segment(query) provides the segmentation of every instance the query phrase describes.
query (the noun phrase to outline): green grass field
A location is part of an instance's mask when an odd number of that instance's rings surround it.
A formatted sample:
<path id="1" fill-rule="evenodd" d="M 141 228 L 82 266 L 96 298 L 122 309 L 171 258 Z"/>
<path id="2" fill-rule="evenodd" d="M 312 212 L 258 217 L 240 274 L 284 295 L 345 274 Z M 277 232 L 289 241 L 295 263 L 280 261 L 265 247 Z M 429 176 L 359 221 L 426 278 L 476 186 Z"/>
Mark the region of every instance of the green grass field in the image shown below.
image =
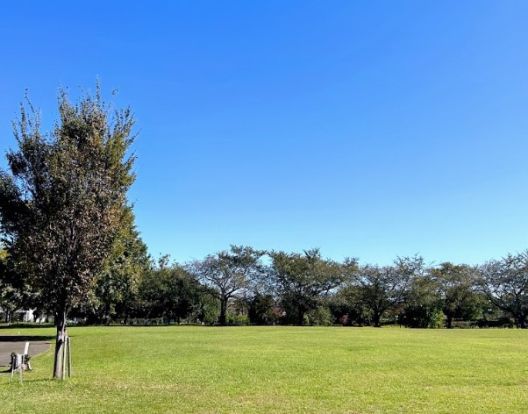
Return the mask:
<path id="1" fill-rule="evenodd" d="M 238 327 L 219 328 L 213 327 L 90 327 L 71 329 L 75 377 L 64 383 L 49 380 L 52 363 L 52 351 L 33 359 L 34 371 L 25 375 L 25 384 L 10 383 L 7 374 L 0 375 L 0 412 L 35 413 L 228 413 L 302 413 L 525 413 L 528 409 L 528 331 L 514 330 L 415 330 L 392 328 Z M 54 333 L 51 329 L 2 329 L 1 335 L 14 334 L 42 335 Z"/>

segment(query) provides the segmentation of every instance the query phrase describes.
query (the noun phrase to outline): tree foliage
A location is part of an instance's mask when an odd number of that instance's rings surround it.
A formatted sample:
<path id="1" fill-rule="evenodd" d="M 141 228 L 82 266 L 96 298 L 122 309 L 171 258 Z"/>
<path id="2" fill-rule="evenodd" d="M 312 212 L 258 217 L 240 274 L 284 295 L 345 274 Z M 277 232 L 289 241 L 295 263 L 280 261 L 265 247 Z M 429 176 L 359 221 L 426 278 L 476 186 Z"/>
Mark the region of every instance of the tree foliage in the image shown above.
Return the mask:
<path id="1" fill-rule="evenodd" d="M 447 328 L 451 328 L 453 324 L 455 318 L 469 320 L 476 318 L 480 313 L 482 306 L 481 298 L 476 289 L 477 273 L 476 269 L 466 265 L 457 265 L 447 262 L 431 270 L 431 274 L 438 286 L 441 297 L 441 302 L 442 310 L 445 315 Z"/>
<path id="2" fill-rule="evenodd" d="M 443 325 L 442 302 L 440 287 L 434 278 L 427 274 L 412 278 L 409 284 L 407 291 L 404 293 L 403 302 L 401 306 L 400 321 L 404 325 L 415 328 L 437 328 Z"/>
<path id="3" fill-rule="evenodd" d="M 199 311 L 202 304 L 200 300 L 205 291 L 196 279 L 182 266 L 175 264 L 170 265 L 168 262 L 168 257 L 165 256 L 158 261 L 158 266 L 146 273 L 141 283 L 139 291 L 142 305 L 148 312 L 148 317 L 152 318 L 159 317 L 163 318 L 168 322 L 175 321 L 179 323 L 184 319 Z"/>
<path id="4" fill-rule="evenodd" d="M 146 246 L 140 237 L 134 223 L 134 216 L 131 208 L 127 206 L 124 211 L 119 228 L 110 253 L 104 264 L 102 272 L 96 278 L 94 291 L 90 303 L 95 321 L 99 323 L 108 323 L 116 318 L 120 318 L 126 323 L 133 310 L 139 291 L 139 287 L 142 277 L 149 272 L 151 265 Z"/>
<path id="5" fill-rule="evenodd" d="M 355 282 L 359 288 L 359 295 L 358 299 L 369 312 L 373 325 L 377 327 L 381 326 L 381 322 L 382 318 L 387 311 L 393 307 L 402 303 L 410 283 L 414 277 L 423 272 L 424 268 L 423 258 L 419 257 L 413 257 L 409 258 L 398 258 L 392 266 L 375 266 L 369 265 L 361 267 L 355 276 Z"/>
<path id="6" fill-rule="evenodd" d="M 305 250 L 303 254 L 295 253 L 271 252 L 272 266 L 271 273 L 277 290 L 282 299 L 282 305 L 286 312 L 286 317 L 290 323 L 304 324 L 304 317 L 307 312 L 316 308 L 321 297 L 329 293 L 344 282 L 347 272 L 353 272 L 356 267 L 356 260 L 347 260 L 343 265 L 331 260 L 323 259 L 318 249 Z"/>
<path id="7" fill-rule="evenodd" d="M 500 309 L 510 314 L 514 319 L 517 326 L 521 328 L 527 328 L 528 308 L 528 251 L 515 255 L 510 254 L 501 260 L 491 261 L 482 266 L 480 270 L 480 285 L 491 302 Z"/>

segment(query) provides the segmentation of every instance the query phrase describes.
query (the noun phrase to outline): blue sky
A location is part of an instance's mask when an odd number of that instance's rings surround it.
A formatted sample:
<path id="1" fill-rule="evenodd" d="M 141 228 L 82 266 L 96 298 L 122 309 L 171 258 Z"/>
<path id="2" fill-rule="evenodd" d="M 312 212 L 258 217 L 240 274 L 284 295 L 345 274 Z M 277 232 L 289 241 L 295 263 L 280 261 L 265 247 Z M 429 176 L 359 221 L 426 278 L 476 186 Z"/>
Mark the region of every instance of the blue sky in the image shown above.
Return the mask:
<path id="1" fill-rule="evenodd" d="M 56 118 L 56 93 L 60 86 L 69 87 L 75 97 L 83 89 L 92 90 L 97 77 L 107 93 L 117 88 L 116 106 L 131 105 L 137 117 L 137 181 L 131 192 L 139 229 L 152 254 L 168 253 L 178 261 L 190 260 L 237 243 L 261 248 L 295 250 L 320 246 L 324 255 L 338 259 L 351 255 L 365 262 L 389 263 L 396 255 L 422 254 L 430 263 L 446 260 L 473 263 L 528 248 L 528 115 L 528 3 L 523 1 L 341 1 L 267 1 L 83 2 L 19 2 L 0 5 L 0 153 L 15 144 L 10 129 L 26 88 L 48 127 Z"/>

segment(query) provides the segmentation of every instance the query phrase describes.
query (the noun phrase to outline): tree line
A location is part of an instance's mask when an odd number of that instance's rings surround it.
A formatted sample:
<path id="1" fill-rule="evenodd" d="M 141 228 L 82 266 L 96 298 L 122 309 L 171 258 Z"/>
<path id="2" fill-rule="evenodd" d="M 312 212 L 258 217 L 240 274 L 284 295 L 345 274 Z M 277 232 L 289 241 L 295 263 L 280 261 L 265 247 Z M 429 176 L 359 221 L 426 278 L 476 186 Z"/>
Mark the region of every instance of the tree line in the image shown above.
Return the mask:
<path id="1" fill-rule="evenodd" d="M 228 249 L 186 264 L 172 263 L 167 255 L 155 261 L 148 256 L 146 247 L 129 223 L 128 231 L 124 232 L 113 252 L 113 256 L 96 279 L 86 299 L 72 307 L 69 317 L 87 324 L 158 324 L 183 323 L 216 325 L 313 325 L 380 326 L 386 323 L 415 328 L 490 327 L 526 327 L 528 315 L 528 252 L 512 255 L 477 266 L 448 263 L 427 266 L 420 256 L 398 258 L 389 266 L 362 265 L 355 259 L 347 259 L 341 262 L 323 258 L 318 248 L 297 253 L 262 251 L 245 246 L 232 246 Z M 41 302 L 39 293 L 16 285 L 3 272 L 0 307 L 5 309 L 34 308 L 37 315 L 50 313 L 46 303 Z M 1 263 L 4 270 L 7 255 L 4 250 Z"/>
<path id="2" fill-rule="evenodd" d="M 517 326 L 525 329 L 528 312 L 528 253 L 513 255 L 478 266 L 444 263 L 437 266 L 426 266 L 422 257 L 398 258 L 389 266 L 365 265 L 352 258 L 340 262 L 322 257 L 318 249 L 299 252 L 263 251 L 246 246 L 235 246 L 191 263 L 171 263 L 167 256 L 153 261 L 135 226 L 133 209 L 126 194 L 136 178 L 133 169 L 135 157 L 132 153 L 134 118 L 130 108 L 114 111 L 103 99 L 98 86 L 95 95 L 87 95 L 73 103 L 65 92 L 59 93 L 58 106 L 59 119 L 50 132 L 42 132 L 39 114 L 29 101 L 21 107 L 20 116 L 13 126 L 17 147 L 7 152 L 7 170 L 0 170 L 0 306 L 8 319 L 18 309 L 35 309 L 38 315 L 51 315 L 57 329 L 54 376 L 59 379 L 63 368 L 60 356 L 67 338 L 67 323 L 73 319 L 87 323 L 182 323 L 225 324 L 372 325 L 395 323 L 412 327 L 451 327 L 462 322 L 484 326 Z"/>
<path id="3" fill-rule="evenodd" d="M 114 309 L 113 313 L 94 319 L 126 323 L 130 316 L 142 318 L 160 318 L 165 323 L 245 324 L 266 325 L 274 324 L 380 326 L 385 323 L 417 328 L 432 328 L 462 326 L 493 327 L 497 326 L 525 328 L 528 315 L 528 253 L 509 255 L 502 259 L 490 261 L 480 266 L 446 263 L 428 267 L 421 256 L 398 258 L 390 266 L 362 265 L 355 259 L 347 259 L 341 262 L 323 258 L 318 248 L 297 253 L 275 251 L 266 252 L 243 246 L 232 246 L 228 249 L 187 264 L 169 264 L 166 257 L 146 270 L 129 296 L 130 302 L 122 301 L 120 305 L 108 297 L 103 309 Z"/>

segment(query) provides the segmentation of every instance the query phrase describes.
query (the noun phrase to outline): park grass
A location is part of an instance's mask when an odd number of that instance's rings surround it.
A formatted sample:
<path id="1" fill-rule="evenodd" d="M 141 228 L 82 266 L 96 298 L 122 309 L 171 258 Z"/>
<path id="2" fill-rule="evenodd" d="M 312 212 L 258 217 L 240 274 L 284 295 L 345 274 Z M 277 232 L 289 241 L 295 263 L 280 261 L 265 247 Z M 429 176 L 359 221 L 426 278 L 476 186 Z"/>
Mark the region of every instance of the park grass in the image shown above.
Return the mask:
<path id="1" fill-rule="evenodd" d="M 49 380 L 52 363 L 52 350 L 33 359 L 34 371 L 25 375 L 24 384 L 10 383 L 7 374 L 0 375 L 0 413 L 9 413 L 317 413 L 524 413 L 528 411 L 528 330 L 415 330 L 395 328 L 285 327 L 182 327 L 79 327 L 70 329 L 74 362 L 74 377 L 64 383 Z M 48 335 L 54 332 L 48 329 L 2 329 L 2 334 Z"/>

